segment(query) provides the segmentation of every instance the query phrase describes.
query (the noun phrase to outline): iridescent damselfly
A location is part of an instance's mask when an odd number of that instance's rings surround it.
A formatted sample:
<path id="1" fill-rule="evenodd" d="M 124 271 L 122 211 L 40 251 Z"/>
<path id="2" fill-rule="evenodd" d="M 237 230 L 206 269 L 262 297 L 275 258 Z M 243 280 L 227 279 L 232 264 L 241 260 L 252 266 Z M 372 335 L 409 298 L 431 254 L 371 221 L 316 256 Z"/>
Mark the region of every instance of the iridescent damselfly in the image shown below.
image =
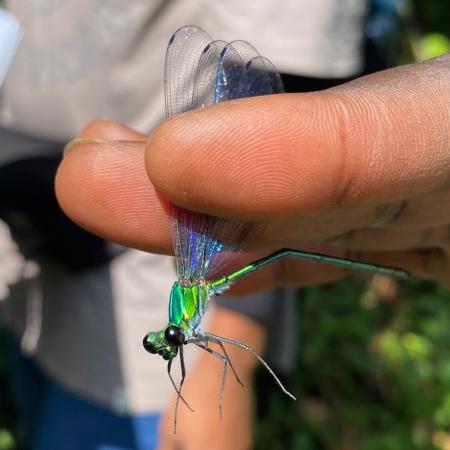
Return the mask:
<path id="1" fill-rule="evenodd" d="M 168 361 L 168 374 L 177 394 L 174 426 L 176 431 L 177 414 L 180 398 L 191 409 L 181 393 L 186 374 L 183 350 L 183 345 L 192 344 L 208 352 L 223 363 L 223 372 L 219 408 L 221 415 L 227 370 L 229 366 L 237 379 L 242 385 L 229 357 L 224 344 L 228 344 L 252 353 L 268 371 L 285 394 L 291 398 L 296 399 L 284 386 L 266 362 L 249 345 L 203 331 L 201 325 L 210 297 L 220 295 L 236 281 L 278 260 L 288 257 L 320 262 L 350 269 L 370 272 L 405 279 L 409 276 L 402 270 L 332 256 L 289 249 L 282 249 L 225 275 L 221 275 L 221 271 L 245 245 L 251 238 L 253 225 L 192 212 L 172 204 L 171 211 L 173 239 L 178 279 L 173 285 L 170 296 L 168 325 L 160 331 L 147 333 L 143 342 L 145 349 L 151 353 L 158 354 Z M 283 85 L 279 75 L 270 61 L 260 55 L 249 43 L 242 41 L 225 42 L 212 40 L 207 33 L 195 26 L 184 26 L 171 37 L 167 50 L 165 72 L 165 93 L 167 117 L 198 108 L 202 108 L 229 100 L 254 96 L 283 93 Z M 172 364 L 176 355 L 180 355 L 181 381 L 178 387 L 171 374 Z"/>

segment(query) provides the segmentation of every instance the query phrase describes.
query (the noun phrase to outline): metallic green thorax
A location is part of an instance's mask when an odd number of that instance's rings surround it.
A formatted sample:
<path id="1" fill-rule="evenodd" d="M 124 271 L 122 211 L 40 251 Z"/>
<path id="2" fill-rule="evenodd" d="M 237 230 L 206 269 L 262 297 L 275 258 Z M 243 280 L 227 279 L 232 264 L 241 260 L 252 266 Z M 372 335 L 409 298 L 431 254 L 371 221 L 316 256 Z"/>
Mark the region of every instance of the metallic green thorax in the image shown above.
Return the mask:
<path id="1" fill-rule="evenodd" d="M 178 354 L 179 348 L 186 339 L 190 338 L 198 327 L 205 312 L 208 299 L 208 287 L 198 284 L 185 283 L 187 285 L 179 284 L 183 282 L 175 282 L 171 291 L 169 303 L 169 322 L 167 326 L 160 331 L 150 332 L 144 337 L 144 347 L 151 353 L 160 355 L 166 360 L 171 360 Z M 178 329 L 183 334 L 181 342 L 173 342 L 166 333 L 174 329 Z"/>
<path id="2" fill-rule="evenodd" d="M 198 327 L 205 312 L 208 299 L 208 291 L 206 287 L 198 284 L 183 286 L 179 282 L 175 282 L 171 291 L 169 305 L 169 324 L 175 325 L 186 331 L 191 331 Z"/>

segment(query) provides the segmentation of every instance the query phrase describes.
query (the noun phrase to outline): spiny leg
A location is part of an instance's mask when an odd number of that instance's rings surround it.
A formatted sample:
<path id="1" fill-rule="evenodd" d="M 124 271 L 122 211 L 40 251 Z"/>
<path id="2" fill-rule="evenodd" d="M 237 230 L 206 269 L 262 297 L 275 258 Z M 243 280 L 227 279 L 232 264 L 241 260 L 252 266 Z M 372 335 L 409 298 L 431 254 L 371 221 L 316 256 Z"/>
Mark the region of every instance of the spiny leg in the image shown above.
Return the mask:
<path id="1" fill-rule="evenodd" d="M 182 358 L 182 352 L 180 352 L 180 361 L 182 361 L 182 379 L 180 383 L 180 387 L 178 388 L 171 374 L 171 370 L 173 359 L 169 360 L 167 368 L 168 375 L 171 382 L 177 394 L 174 422 L 174 434 L 176 434 L 177 417 L 179 400 L 181 399 L 183 402 L 191 412 L 195 412 L 184 398 L 181 393 L 181 388 L 184 382 L 185 376 L 184 360 Z"/>
<path id="2" fill-rule="evenodd" d="M 237 382 L 243 387 L 244 387 L 244 385 L 241 381 L 232 363 L 231 359 L 228 354 L 225 347 L 222 342 L 219 341 L 214 343 L 220 346 L 226 359 L 232 370 Z M 200 343 L 200 347 L 206 350 L 205 346 L 206 347 L 208 347 L 208 340 L 205 335 L 204 337 L 203 331 L 200 335 L 200 333 L 194 338 L 192 338 L 186 342 L 189 343 L 193 343 L 197 345 Z"/>
<path id="3" fill-rule="evenodd" d="M 176 384 L 171 375 L 171 368 L 173 360 L 170 360 L 168 364 L 167 370 L 168 372 L 169 378 L 176 392 L 180 397 L 180 398 L 187 407 L 191 412 L 195 412 L 194 411 L 190 406 L 188 403 L 181 394 L 181 392 L 178 388 Z M 181 385 L 184 380 L 182 380 L 182 382 L 180 383 L 180 387 Z"/>
<path id="4" fill-rule="evenodd" d="M 221 390 L 219 404 L 218 406 L 220 419 L 222 422 L 222 411 L 224 396 L 224 392 L 227 372 L 228 360 L 225 356 L 213 350 L 207 346 L 207 342 L 198 342 L 194 344 L 206 351 L 224 363 L 224 367 L 222 375 Z"/>
<path id="5" fill-rule="evenodd" d="M 221 348 L 233 372 L 238 383 L 243 387 L 244 387 L 244 385 L 241 381 L 235 369 L 227 352 L 225 348 L 225 347 L 221 341 L 217 341 L 219 342 L 216 342 Z"/>
<path id="6" fill-rule="evenodd" d="M 193 412 L 193 410 L 187 403 L 183 398 L 181 395 L 181 390 L 185 380 L 186 376 L 185 364 L 184 359 L 184 353 L 182 344 L 179 348 L 180 358 L 180 364 L 182 377 L 180 382 L 179 389 L 179 394 L 177 397 L 175 409 L 174 426 L 174 434 L 176 433 L 177 415 L 178 413 L 179 401 L 180 397 L 186 405 L 187 405 L 191 412 Z"/>
<path id="7" fill-rule="evenodd" d="M 251 347 L 246 344 L 226 338 L 222 337 L 212 334 L 208 333 L 204 333 L 205 338 L 220 345 L 219 342 L 227 343 L 250 352 L 255 356 L 272 376 L 283 392 L 287 395 L 294 400 L 296 400 L 295 396 L 292 395 L 284 386 L 270 367 L 260 355 Z"/>

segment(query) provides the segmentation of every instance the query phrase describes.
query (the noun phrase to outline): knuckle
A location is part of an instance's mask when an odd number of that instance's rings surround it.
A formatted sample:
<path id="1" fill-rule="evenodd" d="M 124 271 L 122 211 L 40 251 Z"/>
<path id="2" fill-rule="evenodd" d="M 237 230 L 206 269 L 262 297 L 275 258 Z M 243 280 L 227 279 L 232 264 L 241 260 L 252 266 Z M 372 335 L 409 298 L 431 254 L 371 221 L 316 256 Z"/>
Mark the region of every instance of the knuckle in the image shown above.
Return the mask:
<path id="1" fill-rule="evenodd" d="M 348 147 L 349 143 L 349 130 L 348 117 L 349 115 L 348 108 L 344 101 L 337 100 L 337 128 L 338 144 L 339 163 L 336 174 L 336 181 L 334 193 L 334 202 L 338 207 L 346 204 L 354 189 L 355 182 L 356 182 L 354 174 L 349 163 L 349 151 Z"/>
<path id="2" fill-rule="evenodd" d="M 379 228 L 384 226 L 389 225 L 395 224 L 402 215 L 408 204 L 408 200 L 402 200 L 381 204 L 376 206 L 374 210 L 372 220 L 369 226 L 372 228 Z"/>

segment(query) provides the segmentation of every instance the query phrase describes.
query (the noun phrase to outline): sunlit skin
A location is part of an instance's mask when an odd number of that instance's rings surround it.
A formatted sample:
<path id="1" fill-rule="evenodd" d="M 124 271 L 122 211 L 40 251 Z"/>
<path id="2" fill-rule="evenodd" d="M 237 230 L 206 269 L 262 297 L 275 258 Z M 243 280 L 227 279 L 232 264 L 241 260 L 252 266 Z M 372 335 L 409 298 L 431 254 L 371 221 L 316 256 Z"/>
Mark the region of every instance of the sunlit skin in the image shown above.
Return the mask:
<path id="1" fill-rule="evenodd" d="M 216 411 L 220 393 L 217 376 L 212 377 L 211 373 L 219 374 L 220 368 L 217 361 L 205 352 L 201 352 L 197 364 L 189 372 L 184 388 L 184 394 L 195 411 L 193 415 L 186 407 L 179 410 L 179 422 L 176 435 L 173 431 L 174 411 L 175 402 L 169 402 L 168 408 L 163 412 L 158 450 L 174 450 L 182 443 L 186 450 L 194 450 L 208 447 L 212 438 L 216 443 L 217 450 L 233 449 L 242 450 L 249 448 L 252 436 L 253 398 L 252 391 L 253 373 L 258 361 L 252 355 L 232 347 L 227 350 L 246 389 L 234 381 L 226 384 L 222 421 Z M 262 354 L 265 346 L 265 327 L 241 314 L 217 307 L 210 310 L 209 331 L 219 335 L 226 335 L 235 340 L 248 343 L 257 353 Z M 143 140 L 144 136 L 122 125 L 105 121 L 98 121 L 86 127 L 82 134 L 84 138 L 106 140 Z M 206 434 L 203 427 L 198 427 L 197 423 L 202 423 L 210 432 Z"/>
<path id="2" fill-rule="evenodd" d="M 162 123 L 146 142 L 146 137 L 120 124 L 107 121 L 95 121 L 80 134 L 88 141 L 74 142 L 59 171 L 56 186 L 62 208 L 77 222 L 97 234 L 137 248 L 163 253 L 172 252 L 167 205 L 156 189 L 172 200 L 190 209 L 265 223 L 267 232 L 254 244 L 259 257 L 268 248 L 293 246 L 310 249 L 320 246 L 321 251 L 341 256 L 357 255 L 359 259 L 403 267 L 417 276 L 435 279 L 450 286 L 449 256 L 450 148 L 450 83 L 450 55 L 435 60 L 375 74 L 323 93 L 286 95 L 241 100 L 185 114 Z M 282 283 L 305 285 L 334 280 L 346 274 L 341 268 L 289 260 L 266 268 L 236 285 L 242 293 Z M 291 194 L 282 197 L 284 201 L 274 202 L 275 194 L 281 191 Z M 168 439 L 174 439 L 170 418 L 166 427 Z M 203 156 L 203 152 L 214 153 L 214 165 Z M 247 163 L 244 150 L 252 152 L 252 164 Z M 264 198 L 265 183 L 272 194 Z M 297 177 L 284 176 L 294 169 Z M 201 189 L 195 187 L 201 173 Z M 250 343 L 247 335 L 240 340 Z M 184 429 L 187 437 L 192 430 Z"/>
<path id="3" fill-rule="evenodd" d="M 184 114 L 163 122 L 148 139 L 119 124 L 104 121 L 94 123 L 82 132 L 82 137 L 99 137 L 99 131 L 107 127 L 110 136 L 106 142 L 75 142 L 61 165 L 56 182 L 57 195 L 63 209 L 79 224 L 97 234 L 124 244 L 155 252 L 172 253 L 167 206 L 159 193 L 184 207 L 222 216 L 256 220 L 267 224 L 266 231 L 255 244 L 255 249 L 320 246 L 345 257 L 357 253 L 358 259 L 402 267 L 415 275 L 435 279 L 450 285 L 448 260 L 450 215 L 449 211 L 450 133 L 450 56 L 446 56 L 425 63 L 406 66 L 365 77 L 329 91 L 311 94 L 290 94 L 239 100 Z M 256 286 L 264 288 L 280 283 L 303 285 L 338 279 L 346 273 L 342 269 L 291 261 L 265 269 L 239 288 L 248 292 Z"/>

